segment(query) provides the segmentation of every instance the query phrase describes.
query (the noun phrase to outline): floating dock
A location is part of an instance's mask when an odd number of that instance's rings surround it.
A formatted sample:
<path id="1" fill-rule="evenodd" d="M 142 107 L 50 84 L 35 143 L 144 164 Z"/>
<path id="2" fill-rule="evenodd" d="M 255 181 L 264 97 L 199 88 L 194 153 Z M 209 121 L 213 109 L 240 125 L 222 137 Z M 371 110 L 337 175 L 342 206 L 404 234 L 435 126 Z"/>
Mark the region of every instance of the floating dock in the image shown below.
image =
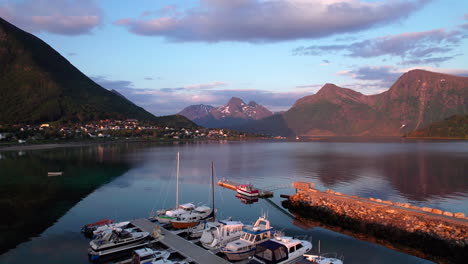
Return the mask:
<path id="1" fill-rule="evenodd" d="M 210 251 L 204 249 L 164 228 L 159 225 L 152 222 L 144 218 L 131 220 L 131 224 L 145 232 L 149 232 L 151 236 L 155 239 L 159 239 L 159 242 L 172 249 L 176 251 L 181 255 L 185 257 L 190 262 L 194 262 L 200 264 L 228 264 L 231 263 L 222 258 L 216 255 Z"/>
<path id="2" fill-rule="evenodd" d="M 223 180 L 218 181 L 218 185 L 225 188 L 226 188 L 237 191 L 236 186 L 243 184 L 241 183 L 240 183 L 225 179 L 221 179 Z M 272 197 L 273 195 L 273 191 L 264 190 L 256 187 L 255 186 L 253 187 L 259 191 L 259 195 L 258 196 L 259 198 Z"/>

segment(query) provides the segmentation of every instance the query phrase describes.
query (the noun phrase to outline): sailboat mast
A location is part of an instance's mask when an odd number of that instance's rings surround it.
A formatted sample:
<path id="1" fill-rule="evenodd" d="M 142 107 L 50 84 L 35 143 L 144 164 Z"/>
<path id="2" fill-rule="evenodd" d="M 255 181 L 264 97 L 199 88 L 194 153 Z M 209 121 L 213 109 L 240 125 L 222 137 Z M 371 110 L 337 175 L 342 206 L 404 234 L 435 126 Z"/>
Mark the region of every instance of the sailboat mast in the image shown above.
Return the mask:
<path id="1" fill-rule="evenodd" d="M 214 221 L 216 218 L 215 206 L 214 191 L 214 163 L 212 160 L 211 169 L 211 175 L 212 173 L 211 177 L 212 193 L 212 203 L 213 213 Z"/>
<path id="2" fill-rule="evenodd" d="M 177 160 L 176 177 L 176 208 L 178 208 L 179 204 L 179 172 L 180 158 L 180 154 L 181 153 L 177 152 Z"/>

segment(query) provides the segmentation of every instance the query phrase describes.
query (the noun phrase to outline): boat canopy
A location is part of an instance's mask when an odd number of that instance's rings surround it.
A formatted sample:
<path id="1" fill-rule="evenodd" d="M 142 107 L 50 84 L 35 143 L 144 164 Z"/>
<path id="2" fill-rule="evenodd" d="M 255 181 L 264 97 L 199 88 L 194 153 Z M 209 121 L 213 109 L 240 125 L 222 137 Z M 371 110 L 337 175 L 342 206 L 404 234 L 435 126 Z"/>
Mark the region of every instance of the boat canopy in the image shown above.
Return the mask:
<path id="1" fill-rule="evenodd" d="M 255 255 L 255 257 L 261 260 L 267 264 L 279 263 L 280 262 L 288 259 L 288 255 L 286 246 L 280 243 L 278 243 L 272 240 L 268 240 L 266 241 L 261 243 L 257 245 Z"/>

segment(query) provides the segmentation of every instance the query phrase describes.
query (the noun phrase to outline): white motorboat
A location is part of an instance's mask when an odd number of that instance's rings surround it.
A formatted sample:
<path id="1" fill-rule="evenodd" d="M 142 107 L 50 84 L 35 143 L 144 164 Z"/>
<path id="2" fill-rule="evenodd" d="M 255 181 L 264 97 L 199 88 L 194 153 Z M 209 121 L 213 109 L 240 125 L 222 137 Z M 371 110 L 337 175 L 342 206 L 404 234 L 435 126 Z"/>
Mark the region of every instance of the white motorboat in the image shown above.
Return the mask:
<path id="1" fill-rule="evenodd" d="M 148 243 L 149 239 L 149 232 L 138 232 L 134 230 L 125 230 L 117 228 L 109 232 L 103 232 L 90 242 L 88 250 L 88 255 L 91 261 L 97 261 L 100 257 L 111 254 L 126 250 L 132 249 L 136 247 L 142 246 Z"/>
<path id="2" fill-rule="evenodd" d="M 207 222 L 201 236 L 200 241 L 203 247 L 210 249 L 214 249 L 226 244 L 229 242 L 239 239 L 243 231 L 244 224 L 242 222 L 238 221 L 225 220 L 223 221 Z"/>
<path id="3" fill-rule="evenodd" d="M 312 249 L 312 245 L 310 241 L 304 240 L 295 239 L 291 237 L 279 236 L 261 243 L 257 245 L 256 249 L 255 254 L 251 263 L 254 264 L 279 264 L 292 263 L 296 260 L 303 257 L 304 254 Z"/>
<path id="4" fill-rule="evenodd" d="M 165 260 L 169 258 L 171 254 L 171 253 L 166 250 L 158 250 L 147 247 L 143 247 L 145 248 L 138 249 L 133 251 L 131 258 L 124 260 L 116 262 L 115 264 L 149 264 L 153 262 L 161 259 Z"/>
<path id="5" fill-rule="evenodd" d="M 91 237 L 95 237 L 102 233 L 106 232 L 111 231 L 117 228 L 124 229 L 125 229 L 129 226 L 130 222 L 131 221 L 122 221 L 124 222 L 111 223 L 96 227 L 92 232 L 93 236 Z"/>
<path id="6" fill-rule="evenodd" d="M 233 241 L 228 243 L 220 249 L 226 256 L 230 261 L 244 260 L 253 255 L 255 252 L 256 245 L 260 243 L 268 240 L 274 236 L 274 232 L 272 226 L 271 228 L 270 223 L 264 216 L 260 216 L 257 220 L 253 226 L 245 227 L 243 228 L 242 233 L 239 239 Z"/>
<path id="7" fill-rule="evenodd" d="M 310 263 L 317 264 L 343 264 L 344 262 L 344 258 L 341 256 L 342 257 L 338 257 L 337 253 L 326 253 L 324 254 L 318 255 L 304 254 L 304 256 Z"/>

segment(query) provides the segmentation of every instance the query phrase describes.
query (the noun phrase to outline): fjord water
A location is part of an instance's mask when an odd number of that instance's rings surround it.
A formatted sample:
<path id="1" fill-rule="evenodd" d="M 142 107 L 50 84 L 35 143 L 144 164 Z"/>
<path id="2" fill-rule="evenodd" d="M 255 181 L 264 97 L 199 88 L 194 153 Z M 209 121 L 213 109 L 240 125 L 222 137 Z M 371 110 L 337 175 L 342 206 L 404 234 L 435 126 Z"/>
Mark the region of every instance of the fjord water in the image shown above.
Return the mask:
<path id="1" fill-rule="evenodd" d="M 0 207 L 2 214 L 0 225 L 0 263 L 87 263 L 87 240 L 78 231 L 85 224 L 104 218 L 111 218 L 118 221 L 147 216 L 151 210 L 174 206 L 175 200 L 175 159 L 177 151 L 181 153 L 180 182 L 180 201 L 210 204 L 210 162 L 214 160 L 216 179 L 226 178 L 241 182 L 249 182 L 261 187 L 289 184 L 293 181 L 313 181 L 319 189 L 333 189 L 342 193 L 402 202 L 468 214 L 468 142 L 460 141 L 406 141 L 395 140 L 382 142 L 371 141 L 349 142 L 279 142 L 261 141 L 231 142 L 198 142 L 158 144 L 154 143 L 122 143 L 47 150 L 18 152 L 0 152 Z M 216 205 L 220 219 L 230 217 L 251 223 L 264 211 L 274 226 L 289 235 L 303 235 L 311 238 L 316 252 L 319 239 L 322 252 L 338 252 L 344 254 L 346 263 L 428 263 L 429 261 L 376 244 L 347 235 L 318 226 L 305 228 L 287 214 L 272 204 L 281 205 L 279 194 L 290 194 L 295 191 L 290 188 L 277 190 L 271 201 L 260 199 L 257 203 L 245 204 L 235 197 L 235 192 L 215 186 Z M 47 171 L 64 171 L 63 176 L 47 177 Z"/>

